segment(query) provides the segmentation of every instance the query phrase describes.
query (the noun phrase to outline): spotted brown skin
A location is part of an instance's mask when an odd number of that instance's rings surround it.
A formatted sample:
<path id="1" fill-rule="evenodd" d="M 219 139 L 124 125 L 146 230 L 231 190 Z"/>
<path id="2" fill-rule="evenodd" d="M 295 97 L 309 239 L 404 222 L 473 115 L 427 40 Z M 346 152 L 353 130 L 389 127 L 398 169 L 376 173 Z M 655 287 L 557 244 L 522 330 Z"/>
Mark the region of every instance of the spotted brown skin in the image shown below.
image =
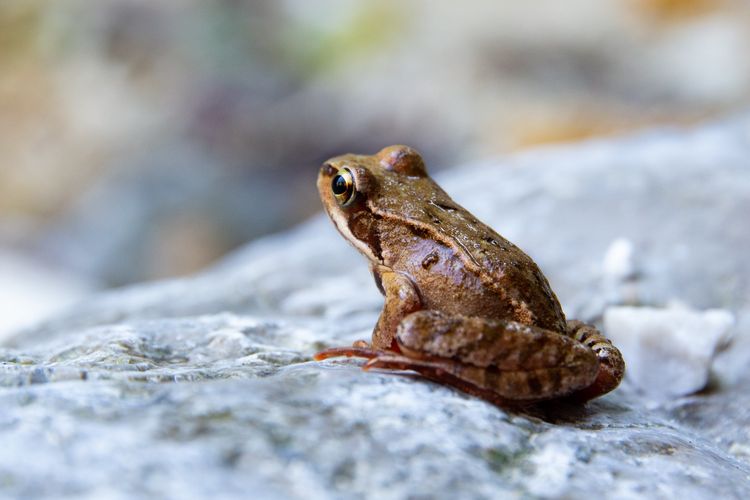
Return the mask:
<path id="1" fill-rule="evenodd" d="M 371 345 L 361 340 L 351 347 L 329 349 L 314 355 L 319 360 L 337 356 L 355 356 L 369 359 L 364 369 L 413 370 L 432 380 L 443 383 L 498 404 L 570 397 L 583 401 L 605 394 L 619 385 L 624 373 L 624 363 L 618 350 L 591 325 L 567 320 L 545 276 L 528 255 L 458 205 L 429 177 L 420 154 L 407 146 L 391 146 L 372 156 L 350 154 L 331 159 L 321 167 L 317 183 L 323 205 L 338 231 L 370 261 L 371 270 L 386 302 L 373 332 Z"/>

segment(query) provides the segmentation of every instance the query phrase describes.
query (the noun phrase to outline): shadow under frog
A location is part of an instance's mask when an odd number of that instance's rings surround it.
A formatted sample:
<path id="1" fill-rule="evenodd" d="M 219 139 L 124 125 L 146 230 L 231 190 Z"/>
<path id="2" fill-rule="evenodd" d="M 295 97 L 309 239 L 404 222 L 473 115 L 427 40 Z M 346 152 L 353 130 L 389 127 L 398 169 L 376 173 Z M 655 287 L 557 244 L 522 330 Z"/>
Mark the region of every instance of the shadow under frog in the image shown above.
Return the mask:
<path id="1" fill-rule="evenodd" d="M 436 382 L 443 383 L 502 406 L 562 398 L 584 401 L 603 395 L 618 386 L 625 372 L 621 353 L 592 326 L 578 321 L 567 321 L 561 307 L 541 270 L 526 254 L 457 204 L 429 177 L 420 154 L 407 146 L 391 146 L 372 156 L 347 154 L 327 161 L 320 169 L 317 184 L 324 207 L 339 232 L 368 259 L 377 285 L 385 297 L 385 305 L 373 332 L 371 344 L 360 340 L 351 347 L 332 348 L 315 354 L 316 361 L 338 356 L 368 357 L 363 369 L 410 370 Z"/>

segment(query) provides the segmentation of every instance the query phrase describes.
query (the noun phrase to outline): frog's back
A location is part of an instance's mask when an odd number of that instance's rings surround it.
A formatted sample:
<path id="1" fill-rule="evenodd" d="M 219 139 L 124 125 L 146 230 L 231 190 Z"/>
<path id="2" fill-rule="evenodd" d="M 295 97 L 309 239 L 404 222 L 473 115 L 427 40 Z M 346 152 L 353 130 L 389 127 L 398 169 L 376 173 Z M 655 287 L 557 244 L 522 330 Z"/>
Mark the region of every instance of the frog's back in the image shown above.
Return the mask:
<path id="1" fill-rule="evenodd" d="M 565 317 L 561 307 L 547 280 L 534 261 L 519 248 L 507 240 L 455 202 L 429 177 L 406 179 L 382 179 L 384 183 L 398 182 L 398 186 L 383 186 L 387 189 L 406 190 L 407 194 L 398 205 L 381 204 L 378 210 L 386 219 L 390 213 L 396 217 L 409 219 L 408 229 L 394 227 L 394 231 L 408 230 L 409 234 L 402 235 L 405 241 L 410 240 L 416 251 L 411 263 L 403 263 L 418 281 L 428 281 L 428 287 L 420 284 L 420 291 L 430 306 L 455 313 L 514 320 L 523 323 L 561 332 L 565 330 Z M 456 284 L 459 280 L 465 297 L 455 297 Z M 429 274 L 422 271 L 429 264 Z"/>

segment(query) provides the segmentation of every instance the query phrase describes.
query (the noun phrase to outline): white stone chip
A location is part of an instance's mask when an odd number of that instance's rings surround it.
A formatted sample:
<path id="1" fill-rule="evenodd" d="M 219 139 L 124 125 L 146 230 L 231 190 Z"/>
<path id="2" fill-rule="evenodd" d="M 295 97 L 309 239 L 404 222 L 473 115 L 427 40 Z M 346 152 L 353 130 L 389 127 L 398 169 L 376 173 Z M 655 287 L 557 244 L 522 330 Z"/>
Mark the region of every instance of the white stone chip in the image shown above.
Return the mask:
<path id="1" fill-rule="evenodd" d="M 692 394 L 704 388 L 708 381 L 711 364 L 717 352 L 731 341 L 730 330 L 735 321 L 733 315 L 725 310 L 717 309 L 697 311 L 681 307 L 660 308 L 642 307 L 609 307 L 604 314 L 604 333 L 621 351 L 626 363 L 626 377 L 651 397 L 666 398 Z"/>
<path id="2" fill-rule="evenodd" d="M 633 277 L 636 272 L 636 266 L 634 260 L 634 245 L 628 238 L 618 238 L 611 243 L 605 254 L 602 265 L 602 270 L 605 278 L 616 281 L 621 281 Z"/>

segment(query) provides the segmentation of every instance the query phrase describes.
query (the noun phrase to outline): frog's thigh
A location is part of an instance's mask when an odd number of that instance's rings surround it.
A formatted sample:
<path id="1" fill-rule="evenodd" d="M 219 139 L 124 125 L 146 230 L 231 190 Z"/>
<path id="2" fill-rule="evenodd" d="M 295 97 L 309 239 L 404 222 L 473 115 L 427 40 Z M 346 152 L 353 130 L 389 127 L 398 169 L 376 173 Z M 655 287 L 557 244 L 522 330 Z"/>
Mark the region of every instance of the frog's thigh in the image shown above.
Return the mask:
<path id="1" fill-rule="evenodd" d="M 384 266 L 373 266 L 372 271 L 378 285 L 385 297 L 384 307 L 373 332 L 372 342 L 375 349 L 393 349 L 397 327 L 404 317 L 420 309 L 421 301 L 418 293 L 412 281 L 407 277 Z"/>
<path id="2" fill-rule="evenodd" d="M 602 335 L 595 327 L 576 320 L 567 321 L 567 331 L 568 335 L 592 350 L 596 356 L 599 364 L 599 371 L 596 380 L 589 386 L 572 395 L 577 399 L 588 400 L 610 392 L 620 384 L 625 372 L 625 363 L 619 350 L 612 345 L 611 341 Z"/>
<path id="3" fill-rule="evenodd" d="M 595 354 L 580 342 L 559 333 L 510 321 L 490 320 L 474 317 L 449 316 L 432 311 L 421 311 L 410 315 L 401 322 L 397 337 L 398 345 L 405 356 L 414 359 L 416 366 L 427 361 L 431 366 L 440 365 L 450 375 L 483 391 L 488 391 L 503 399 L 521 401 L 539 400 L 561 397 L 588 387 L 596 380 L 599 367 Z"/>

